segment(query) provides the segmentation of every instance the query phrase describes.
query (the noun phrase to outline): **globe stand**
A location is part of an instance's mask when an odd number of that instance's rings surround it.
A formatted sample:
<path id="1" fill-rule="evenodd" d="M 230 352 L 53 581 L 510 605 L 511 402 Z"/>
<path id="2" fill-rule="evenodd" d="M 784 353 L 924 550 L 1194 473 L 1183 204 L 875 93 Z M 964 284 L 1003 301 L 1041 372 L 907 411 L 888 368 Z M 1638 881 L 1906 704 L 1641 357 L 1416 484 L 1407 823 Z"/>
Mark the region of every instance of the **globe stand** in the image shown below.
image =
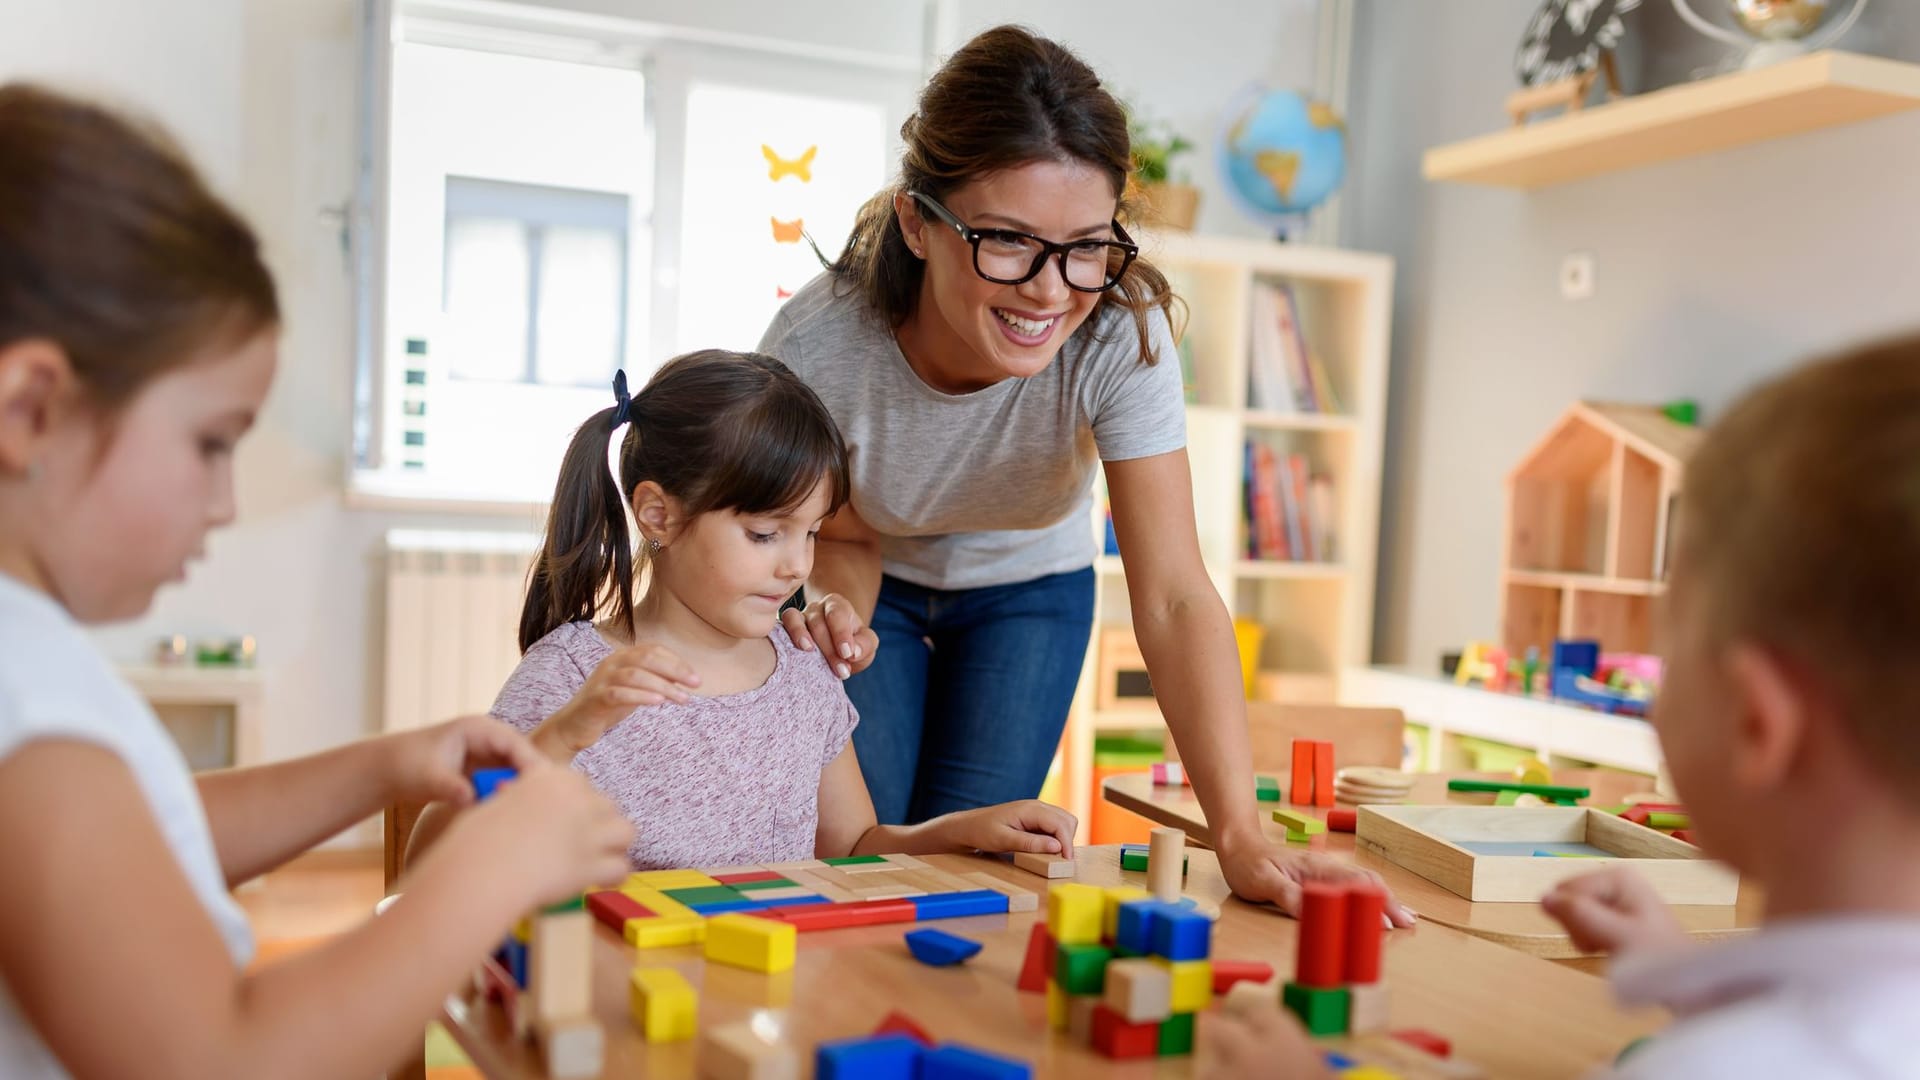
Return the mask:
<path id="1" fill-rule="evenodd" d="M 1739 66 L 1742 70 L 1752 70 L 1786 61 L 1830 46 L 1849 31 L 1867 6 L 1868 0 L 1856 0 L 1846 17 L 1827 31 L 1804 39 L 1786 38 L 1765 39 L 1743 36 L 1709 21 L 1692 10 L 1687 0 L 1672 0 L 1676 13 L 1695 30 L 1711 38 L 1734 46 L 1742 50 Z"/>

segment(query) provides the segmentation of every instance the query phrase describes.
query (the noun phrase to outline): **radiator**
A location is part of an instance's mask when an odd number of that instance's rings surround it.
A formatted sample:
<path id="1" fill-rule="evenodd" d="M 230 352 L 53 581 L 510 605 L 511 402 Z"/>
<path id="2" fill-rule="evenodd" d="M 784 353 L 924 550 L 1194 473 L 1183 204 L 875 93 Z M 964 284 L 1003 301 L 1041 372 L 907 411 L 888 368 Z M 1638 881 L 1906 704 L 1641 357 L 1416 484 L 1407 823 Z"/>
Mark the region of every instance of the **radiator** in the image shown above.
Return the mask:
<path id="1" fill-rule="evenodd" d="M 405 730 L 467 714 L 486 712 L 518 661 L 517 631 L 526 575 L 541 538 L 533 533 L 505 532 L 391 530 L 386 534 L 385 731 Z"/>

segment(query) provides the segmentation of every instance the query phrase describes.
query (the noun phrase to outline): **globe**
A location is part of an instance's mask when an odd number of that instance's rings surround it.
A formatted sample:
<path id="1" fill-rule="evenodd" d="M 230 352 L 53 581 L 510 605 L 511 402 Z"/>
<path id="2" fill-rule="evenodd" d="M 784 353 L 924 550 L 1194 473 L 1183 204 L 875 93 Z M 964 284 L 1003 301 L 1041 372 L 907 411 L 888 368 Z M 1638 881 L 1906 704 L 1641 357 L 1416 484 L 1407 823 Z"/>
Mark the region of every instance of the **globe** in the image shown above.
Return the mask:
<path id="1" fill-rule="evenodd" d="M 1345 122 L 1329 107 L 1292 91 L 1255 87 L 1242 94 L 1226 111 L 1226 126 L 1217 143 L 1217 163 L 1229 191 L 1250 215 L 1268 222 L 1296 219 L 1328 198 L 1344 180 L 1346 139 Z"/>
<path id="2" fill-rule="evenodd" d="M 1729 6 L 1740 25 L 1756 37 L 1773 40 L 1795 39 L 1807 36 L 1822 22 L 1828 11 L 1828 0 L 1730 0 Z"/>

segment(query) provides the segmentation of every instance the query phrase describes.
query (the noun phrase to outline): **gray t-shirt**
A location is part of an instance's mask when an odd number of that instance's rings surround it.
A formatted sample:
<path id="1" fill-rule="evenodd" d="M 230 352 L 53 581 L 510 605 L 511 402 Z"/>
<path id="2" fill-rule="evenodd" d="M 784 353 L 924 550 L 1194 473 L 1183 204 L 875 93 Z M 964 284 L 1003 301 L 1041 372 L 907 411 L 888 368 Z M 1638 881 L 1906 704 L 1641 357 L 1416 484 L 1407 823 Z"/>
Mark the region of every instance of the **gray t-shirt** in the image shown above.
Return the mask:
<path id="1" fill-rule="evenodd" d="M 1041 372 L 964 394 L 946 394 L 927 385 L 912 371 L 885 322 L 870 313 L 856 293 L 823 272 L 787 301 L 762 338 L 759 349 L 787 364 L 818 394 L 839 425 L 850 451 L 853 507 L 882 537 L 883 572 L 927 588 L 964 589 L 1019 582 L 1090 566 L 1096 553 L 1091 523 L 1091 484 L 1097 462 L 1133 459 L 1172 452 L 1186 445 L 1184 398 L 1177 350 L 1163 313 L 1152 311 L 1149 327 L 1156 364 L 1143 364 L 1130 311 L 1110 304 L 1097 310 Z"/>

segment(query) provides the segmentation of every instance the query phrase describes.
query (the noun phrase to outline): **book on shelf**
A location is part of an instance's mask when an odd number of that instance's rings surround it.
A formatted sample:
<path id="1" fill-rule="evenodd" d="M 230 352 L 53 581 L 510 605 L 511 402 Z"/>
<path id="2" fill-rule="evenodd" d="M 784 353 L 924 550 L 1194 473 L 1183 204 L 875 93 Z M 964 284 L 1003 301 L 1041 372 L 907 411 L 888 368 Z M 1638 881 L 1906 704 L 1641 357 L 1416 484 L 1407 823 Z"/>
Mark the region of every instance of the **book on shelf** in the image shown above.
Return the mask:
<path id="1" fill-rule="evenodd" d="M 1243 502 L 1247 556 L 1254 561 L 1331 562 L 1334 545 L 1334 500 L 1331 479 L 1323 474 L 1313 474 L 1304 453 L 1282 454 L 1264 443 L 1251 440 L 1246 444 Z"/>
<path id="2" fill-rule="evenodd" d="M 1291 284 L 1255 281 L 1250 294 L 1250 341 L 1248 401 L 1252 409 L 1289 414 L 1336 414 L 1342 409 L 1323 358 L 1313 349 L 1303 319 L 1303 308 Z"/>

